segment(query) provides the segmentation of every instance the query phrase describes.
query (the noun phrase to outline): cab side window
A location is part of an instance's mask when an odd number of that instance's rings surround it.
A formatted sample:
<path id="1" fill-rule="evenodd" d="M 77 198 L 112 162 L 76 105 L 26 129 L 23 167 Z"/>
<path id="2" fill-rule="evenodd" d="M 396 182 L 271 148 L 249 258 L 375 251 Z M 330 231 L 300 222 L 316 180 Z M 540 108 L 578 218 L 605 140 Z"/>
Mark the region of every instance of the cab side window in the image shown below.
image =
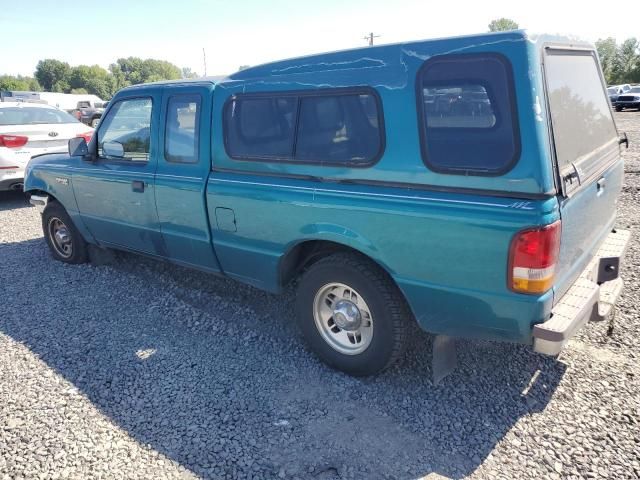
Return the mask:
<path id="1" fill-rule="evenodd" d="M 116 103 L 109 111 L 106 117 L 101 123 L 98 133 L 98 156 L 105 159 L 138 162 L 147 162 L 149 158 L 150 144 L 150 131 L 152 107 L 152 98 L 136 98 L 122 100 Z"/>
<path id="2" fill-rule="evenodd" d="M 190 94 L 192 95 L 177 95 L 169 98 L 167 108 L 165 131 L 165 159 L 170 162 L 179 163 L 198 163 L 199 126 L 201 99 L 200 95 Z"/>

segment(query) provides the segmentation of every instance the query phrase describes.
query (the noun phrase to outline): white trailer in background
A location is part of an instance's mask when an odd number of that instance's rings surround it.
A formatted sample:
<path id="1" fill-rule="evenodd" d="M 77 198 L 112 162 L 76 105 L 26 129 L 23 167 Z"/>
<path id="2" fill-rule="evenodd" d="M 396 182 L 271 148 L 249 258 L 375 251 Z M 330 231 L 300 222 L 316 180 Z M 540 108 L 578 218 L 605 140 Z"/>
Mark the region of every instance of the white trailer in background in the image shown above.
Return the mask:
<path id="1" fill-rule="evenodd" d="M 97 96 L 92 94 L 69 94 L 50 92 L 11 91 L 3 91 L 1 96 L 3 101 L 28 101 L 42 103 L 46 103 L 66 111 L 76 110 L 79 106 L 79 102 L 89 102 L 93 108 L 98 104 L 104 104 L 104 101 Z"/>

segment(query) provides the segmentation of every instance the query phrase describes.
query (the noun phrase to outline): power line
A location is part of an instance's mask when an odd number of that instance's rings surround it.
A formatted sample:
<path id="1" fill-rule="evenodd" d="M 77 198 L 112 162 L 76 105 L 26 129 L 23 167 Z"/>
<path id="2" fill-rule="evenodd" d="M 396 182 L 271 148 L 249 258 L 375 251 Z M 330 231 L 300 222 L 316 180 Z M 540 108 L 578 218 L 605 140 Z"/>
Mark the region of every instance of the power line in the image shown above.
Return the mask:
<path id="1" fill-rule="evenodd" d="M 372 32 L 370 33 L 364 37 L 363 38 L 363 39 L 368 41 L 369 46 L 373 46 L 374 38 L 378 38 L 381 36 L 379 35 L 374 35 L 374 33 Z"/>

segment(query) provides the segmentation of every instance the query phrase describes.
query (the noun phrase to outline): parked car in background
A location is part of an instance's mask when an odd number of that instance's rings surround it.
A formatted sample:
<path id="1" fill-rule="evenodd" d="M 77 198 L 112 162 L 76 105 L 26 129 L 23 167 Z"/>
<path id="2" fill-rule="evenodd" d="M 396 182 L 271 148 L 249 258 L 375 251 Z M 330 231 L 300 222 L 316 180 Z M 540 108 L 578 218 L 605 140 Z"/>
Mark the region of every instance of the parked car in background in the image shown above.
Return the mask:
<path id="1" fill-rule="evenodd" d="M 22 190 L 25 166 L 34 155 L 67 151 L 69 138 L 80 137 L 89 142 L 93 133 L 93 129 L 81 123 L 71 115 L 59 109 L 45 104 L 25 102 L 0 102 L 0 190 Z"/>
<path id="2" fill-rule="evenodd" d="M 629 90 L 622 94 L 618 96 L 615 107 L 616 111 L 621 111 L 625 109 L 631 108 L 635 108 L 640 110 L 640 86 L 632 86 Z"/>
<path id="3" fill-rule="evenodd" d="M 77 108 L 69 112 L 73 115 L 80 121 L 85 124 L 95 128 L 99 122 L 102 115 L 109 102 L 96 102 L 88 100 L 84 100 L 77 103 Z"/>
<path id="4" fill-rule="evenodd" d="M 433 358 L 449 358 L 452 336 L 525 343 L 541 354 L 555 355 L 587 321 L 607 319 L 623 286 L 618 273 L 630 232 L 615 229 L 616 206 L 625 173 L 620 148 L 628 139 L 617 131 L 594 46 L 558 37 L 530 37 L 522 30 L 363 48 L 304 57 L 248 68 L 218 82 L 206 79 L 145 84 L 124 88 L 113 98 L 91 141 L 70 139 L 68 154 L 38 156 L 29 163 L 24 187 L 41 211 L 45 239 L 55 259 L 73 264 L 88 261 L 88 244 L 136 252 L 235 279 L 276 294 L 297 285 L 295 318 L 309 345 L 326 363 L 351 374 L 366 375 L 381 371 L 401 356 L 415 323 L 435 335 Z"/>
<path id="5" fill-rule="evenodd" d="M 613 86 L 611 86 L 607 88 L 607 92 L 609 97 L 610 103 L 614 106 L 615 106 L 619 95 L 623 92 L 622 91 L 619 87 Z"/>

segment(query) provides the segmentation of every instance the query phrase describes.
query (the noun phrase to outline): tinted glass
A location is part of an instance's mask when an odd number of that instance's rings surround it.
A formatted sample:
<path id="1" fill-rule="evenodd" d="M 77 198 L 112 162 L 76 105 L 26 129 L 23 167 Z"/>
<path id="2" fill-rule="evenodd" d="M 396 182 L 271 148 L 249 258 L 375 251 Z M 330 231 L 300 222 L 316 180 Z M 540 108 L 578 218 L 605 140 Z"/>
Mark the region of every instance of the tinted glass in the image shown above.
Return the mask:
<path id="1" fill-rule="evenodd" d="M 124 160 L 139 161 L 148 161 L 150 144 L 150 129 L 152 106 L 152 101 L 149 97 L 119 101 L 110 109 L 106 118 L 102 121 L 98 130 L 98 156 L 103 156 L 102 149 L 104 142 L 116 142 L 122 144 L 124 151 Z"/>
<path id="2" fill-rule="evenodd" d="M 496 174 L 506 171 L 517 159 L 519 152 L 519 136 L 516 124 L 514 91 L 510 64 L 501 57 L 494 55 L 452 55 L 427 61 L 419 77 L 420 86 L 419 91 L 423 133 L 423 154 L 428 165 L 435 170 L 461 174 Z"/>
<path id="3" fill-rule="evenodd" d="M 334 163 L 360 163 L 372 161 L 381 149 L 381 136 L 378 123 L 377 103 L 372 94 L 354 94 L 352 95 L 329 95 L 300 97 L 300 115 L 295 154 L 295 160 Z"/>
<path id="4" fill-rule="evenodd" d="M 557 53 L 546 55 L 545 66 L 550 108 L 553 125 L 556 154 L 560 168 L 567 166 L 598 148 L 617 136 L 609 105 L 609 100 L 604 91 L 595 57 L 590 54 L 578 55 L 574 52 L 570 54 Z"/>
<path id="5" fill-rule="evenodd" d="M 431 128 L 493 128 L 496 124 L 496 117 L 485 86 L 474 84 L 468 85 L 424 88 L 423 93 L 427 126 Z"/>
<path id="6" fill-rule="evenodd" d="M 0 109 L 0 125 L 19 125 L 42 124 L 55 124 L 78 123 L 77 119 L 63 111 L 52 108 L 22 107 L 6 107 Z"/>
<path id="7" fill-rule="evenodd" d="M 275 97 L 241 97 L 228 102 L 226 106 L 225 117 L 228 154 L 235 158 L 270 158 L 291 159 L 292 155 L 297 105 L 297 97 Z"/>
<path id="8" fill-rule="evenodd" d="M 183 95 L 171 97 L 168 102 L 165 136 L 165 157 L 169 162 L 190 163 L 194 163 L 198 161 L 199 118 L 200 106 L 200 95 Z"/>

